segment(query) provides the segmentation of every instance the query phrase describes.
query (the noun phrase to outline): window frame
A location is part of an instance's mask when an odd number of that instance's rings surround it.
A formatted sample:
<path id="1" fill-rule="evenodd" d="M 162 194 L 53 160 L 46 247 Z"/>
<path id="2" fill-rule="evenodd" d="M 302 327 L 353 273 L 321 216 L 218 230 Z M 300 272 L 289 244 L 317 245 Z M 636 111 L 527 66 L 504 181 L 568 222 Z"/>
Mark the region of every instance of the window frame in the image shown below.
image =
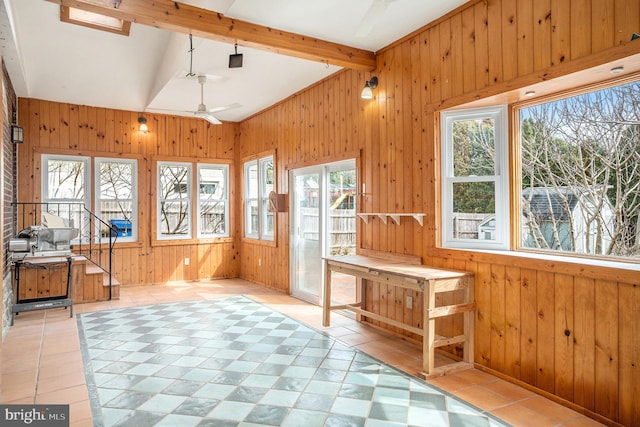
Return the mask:
<path id="1" fill-rule="evenodd" d="M 504 105 L 488 107 L 441 111 L 440 115 L 441 123 L 441 144 L 442 148 L 441 165 L 441 221 L 442 229 L 440 242 L 443 248 L 504 250 L 510 250 L 511 222 L 510 214 L 509 151 L 510 146 L 509 135 L 508 106 Z M 495 219 L 496 223 L 495 240 L 453 238 L 453 187 L 455 183 L 472 183 L 474 182 L 493 182 L 495 199 Z M 455 177 L 454 172 L 453 123 L 457 121 L 482 119 L 480 118 L 494 118 L 494 146 L 495 154 L 493 175 Z"/>
<path id="2" fill-rule="evenodd" d="M 157 193 L 156 202 L 156 212 L 155 216 L 156 228 L 156 240 L 161 241 L 192 240 L 193 236 L 193 211 L 193 191 L 192 187 L 193 175 L 193 164 L 189 162 L 159 160 L 156 163 L 156 182 L 155 189 Z M 162 199 L 160 195 L 160 189 L 161 181 L 160 172 L 162 166 L 172 166 L 185 167 L 187 170 L 187 196 L 183 199 Z M 187 204 L 187 233 L 174 235 L 162 233 L 161 228 L 162 221 L 160 217 L 162 210 L 161 208 L 163 201 L 172 201 L 175 200 L 185 200 Z"/>
<path id="3" fill-rule="evenodd" d="M 41 176 L 42 182 L 41 186 L 42 200 L 45 203 L 80 203 L 81 200 L 85 207 L 88 208 L 91 206 L 91 157 L 86 156 L 60 155 L 43 153 L 41 159 L 41 164 L 42 172 Z M 48 163 L 51 160 L 60 160 L 78 162 L 82 162 L 84 165 L 84 197 L 81 199 L 50 199 L 48 196 L 49 190 L 48 178 L 49 174 Z"/>
<path id="4" fill-rule="evenodd" d="M 90 210 L 92 197 L 91 190 L 91 157 L 87 156 L 66 155 L 43 153 L 41 155 L 41 199 L 44 204 L 71 204 L 75 203 L 83 205 L 84 209 Z M 82 199 L 49 198 L 49 173 L 48 162 L 52 160 L 76 162 L 82 162 L 84 169 L 83 185 L 84 187 L 84 194 Z M 80 212 L 80 224 L 74 224 L 73 227 L 79 229 L 79 236 L 71 242 L 88 241 L 87 237 L 88 234 L 85 229 L 84 212 Z"/>
<path id="5" fill-rule="evenodd" d="M 99 157 L 94 158 L 94 181 L 95 188 L 94 207 L 96 215 L 100 218 L 102 218 L 100 206 L 101 199 L 100 195 L 101 169 L 100 167 L 102 163 L 120 163 L 132 165 L 131 199 L 132 207 L 131 216 L 132 236 L 118 236 L 117 241 L 124 242 L 138 242 L 138 226 L 139 222 L 138 211 L 138 159 Z M 97 231 L 96 235 L 99 239 L 99 234 Z"/>
<path id="6" fill-rule="evenodd" d="M 277 188 L 276 169 L 276 162 L 274 153 L 260 156 L 245 161 L 243 165 L 243 238 L 270 243 L 275 243 L 277 231 L 277 216 L 273 212 L 273 231 L 270 235 L 265 227 L 267 226 L 268 222 L 267 218 L 269 214 L 269 196 L 266 185 L 266 176 L 267 170 L 265 165 L 271 162 L 273 166 L 273 192 Z M 252 166 L 256 168 L 256 197 L 251 197 L 249 182 L 251 181 L 249 174 Z M 258 223 L 255 231 L 254 229 L 248 226 L 251 222 L 251 203 L 256 202 L 257 208 Z"/>
<path id="7" fill-rule="evenodd" d="M 519 112 L 524 109 L 588 94 L 635 82 L 640 82 L 640 73 L 636 72 L 624 76 L 588 83 L 557 91 L 531 99 L 522 99 L 509 105 L 510 109 L 509 119 L 512 129 L 509 149 L 514 163 L 514 168 L 512 172 L 513 181 L 518 183 L 511 193 L 512 199 L 512 211 L 520 213 L 523 211 L 522 195 L 522 146 L 521 142 L 522 134 L 522 123 Z M 582 262 L 579 260 L 588 260 L 595 265 L 610 266 L 620 263 L 626 268 L 631 264 L 638 266 L 640 263 L 640 259 L 616 255 L 612 255 L 565 251 L 553 249 L 526 247 L 523 242 L 523 214 L 514 215 L 512 230 L 512 241 L 513 251 L 520 254 L 530 254 L 534 256 L 569 262 Z"/>
<path id="8" fill-rule="evenodd" d="M 197 187 L 197 191 L 194 191 L 196 199 L 196 228 L 197 226 L 196 235 L 198 239 L 217 238 L 230 237 L 229 226 L 230 228 L 229 213 L 229 164 L 207 163 L 198 163 L 196 169 L 196 175 L 195 179 Z M 224 203 L 224 233 L 203 233 L 200 219 L 202 211 L 202 201 L 200 197 L 200 169 L 220 169 L 223 171 L 224 183 L 224 193 L 222 199 L 215 199 Z"/>

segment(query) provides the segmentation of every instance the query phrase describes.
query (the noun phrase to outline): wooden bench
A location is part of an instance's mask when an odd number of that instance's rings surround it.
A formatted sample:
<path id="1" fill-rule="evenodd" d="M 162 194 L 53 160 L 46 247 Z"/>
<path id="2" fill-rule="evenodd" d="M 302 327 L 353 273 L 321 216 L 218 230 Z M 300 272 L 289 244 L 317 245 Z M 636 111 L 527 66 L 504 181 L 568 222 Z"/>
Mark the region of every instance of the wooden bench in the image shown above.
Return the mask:
<path id="1" fill-rule="evenodd" d="M 422 337 L 423 344 L 423 371 L 418 374 L 426 378 L 442 375 L 452 371 L 473 367 L 475 309 L 474 294 L 474 277 L 472 273 L 432 268 L 403 258 L 385 259 L 375 256 L 356 255 L 329 257 L 324 258 L 325 276 L 323 306 L 323 326 L 330 326 L 330 311 L 335 310 L 348 310 L 356 313 L 358 321 L 364 316 L 416 334 Z M 423 328 L 418 328 L 366 310 L 363 305 L 363 279 L 403 288 L 423 292 Z M 352 304 L 331 305 L 331 271 L 333 271 L 357 277 L 356 302 Z M 435 336 L 435 322 L 437 318 L 463 313 L 464 317 L 464 327 L 462 335 L 450 337 Z M 436 368 L 434 364 L 435 348 L 459 343 L 463 344 L 463 360 Z M 464 301 L 458 305 L 436 306 L 436 294 L 451 291 L 464 290 Z"/>

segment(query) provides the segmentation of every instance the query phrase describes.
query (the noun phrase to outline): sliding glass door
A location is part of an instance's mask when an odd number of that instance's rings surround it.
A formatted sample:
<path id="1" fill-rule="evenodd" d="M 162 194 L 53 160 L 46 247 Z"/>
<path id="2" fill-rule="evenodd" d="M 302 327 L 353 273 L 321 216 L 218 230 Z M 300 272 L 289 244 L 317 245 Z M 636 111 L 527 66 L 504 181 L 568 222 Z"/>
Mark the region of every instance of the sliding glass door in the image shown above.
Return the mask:
<path id="1" fill-rule="evenodd" d="M 355 196 L 356 188 L 355 160 L 341 162 L 328 164 L 293 170 L 290 178 L 292 223 L 290 244 L 291 252 L 291 292 L 293 296 L 317 304 L 322 303 L 323 265 L 322 257 L 329 255 L 344 255 L 355 254 L 356 238 Z M 354 289 L 352 278 L 344 276 L 343 280 L 334 280 L 337 284 L 334 297 L 349 302 L 353 299 Z"/>

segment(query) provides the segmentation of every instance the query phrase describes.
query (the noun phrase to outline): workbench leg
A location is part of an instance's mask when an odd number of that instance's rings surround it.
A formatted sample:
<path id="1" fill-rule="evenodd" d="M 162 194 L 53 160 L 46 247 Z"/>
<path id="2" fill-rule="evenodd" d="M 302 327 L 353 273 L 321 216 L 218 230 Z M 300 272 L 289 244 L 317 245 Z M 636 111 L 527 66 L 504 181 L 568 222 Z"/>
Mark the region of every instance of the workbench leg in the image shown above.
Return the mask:
<path id="1" fill-rule="evenodd" d="M 329 268 L 329 264 L 328 260 L 324 260 L 324 279 L 323 302 L 323 326 L 327 327 L 330 326 L 330 316 L 331 294 L 331 272 Z"/>
<path id="2" fill-rule="evenodd" d="M 359 307 L 364 310 L 364 294 L 365 296 L 364 287 L 364 280 L 360 277 L 355 277 L 356 285 L 355 289 L 356 295 L 356 304 L 360 304 Z M 356 314 L 354 319 L 358 322 L 360 322 L 364 319 L 362 314 Z"/>
<path id="3" fill-rule="evenodd" d="M 423 371 L 426 375 L 433 373 L 435 366 L 434 362 L 435 352 L 434 342 L 435 336 L 435 318 L 430 318 L 431 311 L 435 306 L 435 281 L 425 281 L 425 288 L 423 294 L 423 305 Z"/>
<path id="4" fill-rule="evenodd" d="M 465 339 L 463 351 L 463 361 L 472 364 L 474 363 L 474 345 L 475 323 L 475 316 L 476 310 L 475 309 L 464 312 L 464 331 Z M 474 283 L 474 277 L 467 277 L 467 287 L 464 292 L 465 303 L 470 303 L 475 302 Z"/>

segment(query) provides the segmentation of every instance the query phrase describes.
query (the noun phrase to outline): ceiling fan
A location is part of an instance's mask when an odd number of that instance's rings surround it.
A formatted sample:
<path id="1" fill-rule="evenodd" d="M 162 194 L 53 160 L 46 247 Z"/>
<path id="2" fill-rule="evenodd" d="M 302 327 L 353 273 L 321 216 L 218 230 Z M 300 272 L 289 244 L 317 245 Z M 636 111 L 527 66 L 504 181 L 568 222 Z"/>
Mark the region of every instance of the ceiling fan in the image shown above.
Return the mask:
<path id="1" fill-rule="evenodd" d="M 372 31 L 375 26 L 379 23 L 390 4 L 398 0 L 373 0 L 372 4 L 364 15 L 356 30 L 356 37 L 367 37 Z"/>
<path id="2" fill-rule="evenodd" d="M 234 108 L 240 107 L 240 104 L 236 103 L 231 104 L 226 106 L 217 107 L 212 109 L 208 109 L 204 103 L 204 86 L 208 78 L 204 75 L 198 75 L 197 77 L 200 88 L 200 102 L 196 110 L 193 112 L 196 117 L 202 118 L 215 125 L 221 124 L 222 122 L 214 116 L 214 113 L 223 111 Z"/>
<path id="3" fill-rule="evenodd" d="M 207 107 L 204 103 L 204 86 L 207 81 L 207 76 L 203 74 L 200 74 L 196 76 L 200 87 L 200 102 L 195 110 L 176 110 L 153 108 L 148 108 L 144 111 L 166 113 L 172 113 L 180 115 L 192 114 L 199 118 L 205 119 L 210 123 L 216 125 L 223 123 L 213 114 L 235 108 L 241 107 L 242 105 L 238 103 L 234 103 L 209 109 Z"/>
<path id="4" fill-rule="evenodd" d="M 215 125 L 222 124 L 222 122 L 214 116 L 215 113 L 239 107 L 241 107 L 241 104 L 235 103 L 210 109 L 204 104 L 204 86 L 207 81 L 207 74 L 197 74 L 193 72 L 193 53 L 194 49 L 193 44 L 193 39 L 191 34 L 189 34 L 189 42 L 190 48 L 188 52 L 190 57 L 189 73 L 181 74 L 184 78 L 189 79 L 197 76 L 197 79 L 200 86 L 200 102 L 195 111 L 182 111 L 153 109 L 149 109 L 147 110 L 164 111 L 170 111 L 177 114 L 184 113 L 192 113 L 197 117 L 202 118 Z M 212 76 L 213 79 L 221 78 L 218 76 Z"/>

